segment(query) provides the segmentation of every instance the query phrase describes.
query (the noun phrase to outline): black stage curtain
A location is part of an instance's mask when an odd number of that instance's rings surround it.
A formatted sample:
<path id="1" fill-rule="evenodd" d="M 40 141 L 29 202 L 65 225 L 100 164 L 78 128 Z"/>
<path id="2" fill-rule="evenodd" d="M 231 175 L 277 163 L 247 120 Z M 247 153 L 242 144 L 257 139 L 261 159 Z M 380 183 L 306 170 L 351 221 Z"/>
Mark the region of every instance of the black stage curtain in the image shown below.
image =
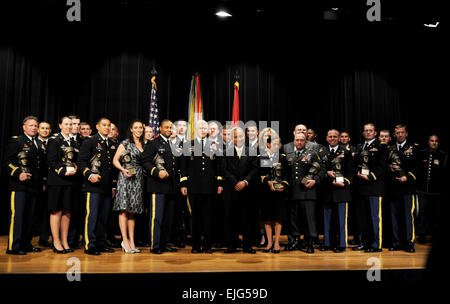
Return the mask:
<path id="1" fill-rule="evenodd" d="M 427 134 L 445 129 L 448 115 L 442 110 L 448 93 L 444 92 L 443 63 L 445 49 L 442 42 L 443 33 L 429 33 L 422 30 L 365 28 L 364 35 L 356 29 L 325 27 L 309 31 L 292 27 L 287 31 L 271 30 L 271 23 L 258 29 L 248 25 L 236 35 L 231 34 L 236 28 L 230 30 L 215 24 L 217 32 L 205 34 L 207 23 L 193 40 L 181 28 L 178 35 L 171 31 L 158 30 L 159 34 L 151 36 L 151 31 L 141 30 L 138 35 L 128 37 L 126 33 L 85 26 L 79 31 L 67 27 L 68 35 L 60 36 L 56 31 L 40 32 L 36 30 L 22 36 L 8 35 L 0 44 L 0 158 L 8 138 L 21 132 L 22 119 L 29 114 L 51 123 L 54 132 L 58 132 L 57 121 L 62 115 L 77 114 L 95 128 L 95 120 L 105 115 L 118 125 L 121 137 L 125 136 L 129 122 L 135 117 L 148 122 L 151 69 L 156 67 L 160 117 L 175 120 L 186 117 L 191 76 L 198 71 L 200 75 L 206 120 L 224 121 L 231 119 L 234 73 L 240 74 L 240 116 L 243 121 L 253 120 L 279 121 L 282 140 L 285 144 L 292 140 L 292 131 L 296 123 L 303 123 L 319 132 L 319 142 L 325 142 L 326 131 L 330 128 L 350 131 L 355 145 L 360 141 L 362 124 L 373 121 L 380 128 L 392 129 L 399 122 L 409 124 L 411 137 L 422 142 Z M 1 175 L 1 232 L 6 232 L 8 207 L 7 192 L 7 177 L 1 168 Z M 449 139 L 446 134 L 440 134 L 445 147 Z"/>

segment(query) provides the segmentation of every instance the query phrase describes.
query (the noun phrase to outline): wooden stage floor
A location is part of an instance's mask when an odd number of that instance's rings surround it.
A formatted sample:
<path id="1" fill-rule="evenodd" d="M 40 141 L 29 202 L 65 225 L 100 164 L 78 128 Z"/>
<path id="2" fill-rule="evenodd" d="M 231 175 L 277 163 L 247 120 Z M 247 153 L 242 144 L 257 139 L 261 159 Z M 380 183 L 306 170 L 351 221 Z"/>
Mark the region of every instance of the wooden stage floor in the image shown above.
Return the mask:
<path id="1" fill-rule="evenodd" d="M 103 274 L 118 273 L 126 274 L 139 273 L 143 274 L 156 273 L 203 273 L 226 272 L 255 272 L 288 271 L 367 270 L 372 266 L 367 265 L 368 259 L 373 256 L 379 259 L 380 270 L 424 269 L 431 245 L 416 245 L 416 253 L 407 253 L 403 251 L 391 252 L 385 249 L 380 253 L 372 253 L 356 252 L 349 249 L 344 253 L 322 252 L 316 250 L 315 254 L 309 254 L 299 251 L 283 251 L 279 254 L 265 253 L 258 250 L 256 254 L 245 254 L 241 252 L 233 254 L 224 254 L 222 250 L 218 250 L 211 254 L 191 254 L 189 246 L 174 253 L 165 253 L 161 255 L 150 254 L 148 248 L 141 248 L 143 252 L 136 254 L 126 254 L 117 249 L 115 253 L 105 254 L 98 256 L 87 256 L 81 249 L 69 254 L 60 255 L 47 248 L 39 253 L 29 253 L 24 256 L 6 255 L 7 236 L 0 236 L 0 274 L 57 274 L 66 273 L 73 264 L 69 264 L 69 258 L 75 257 L 79 260 L 81 273 Z M 37 243 L 37 239 L 33 239 L 33 244 Z"/>

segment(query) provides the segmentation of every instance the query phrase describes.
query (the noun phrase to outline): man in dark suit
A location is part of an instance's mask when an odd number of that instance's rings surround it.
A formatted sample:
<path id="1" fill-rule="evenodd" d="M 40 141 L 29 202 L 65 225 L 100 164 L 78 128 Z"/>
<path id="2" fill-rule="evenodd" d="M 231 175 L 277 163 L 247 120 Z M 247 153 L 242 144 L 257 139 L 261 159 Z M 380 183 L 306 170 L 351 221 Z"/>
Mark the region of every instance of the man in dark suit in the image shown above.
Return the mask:
<path id="1" fill-rule="evenodd" d="M 223 173 L 225 181 L 224 186 L 225 206 L 224 204 L 225 237 L 227 245 L 226 253 L 231 253 L 236 252 L 236 247 L 234 241 L 237 237 L 236 224 L 240 224 L 242 232 L 243 248 L 243 252 L 250 253 L 257 253 L 252 247 L 251 238 L 251 224 L 250 219 L 256 212 L 252 207 L 249 186 L 254 180 L 257 173 L 257 156 L 249 156 L 249 148 L 245 146 L 245 136 L 244 131 L 240 128 L 234 128 L 232 132 L 234 145 L 226 150 L 225 156 L 223 160 Z"/>
<path id="2" fill-rule="evenodd" d="M 385 185 L 384 180 L 387 169 L 387 158 L 386 145 L 380 143 L 376 137 L 377 132 L 374 124 L 369 123 L 364 126 L 363 135 L 365 139 L 365 143 L 357 145 L 356 159 L 358 163 L 358 169 L 356 183 L 357 193 L 359 197 L 359 209 L 358 215 L 362 238 L 362 242 L 359 246 L 351 248 L 353 250 L 363 250 L 366 252 L 382 252 L 382 203 L 385 192 Z"/>
<path id="3" fill-rule="evenodd" d="M 151 201 L 149 205 L 150 227 L 151 253 L 156 254 L 160 254 L 164 252 L 175 252 L 178 250 L 168 245 L 175 206 L 176 198 L 178 172 L 175 152 L 175 148 L 169 139 L 172 133 L 172 128 L 173 124 L 170 120 L 166 119 L 160 123 L 160 135 L 146 144 L 142 157 L 143 161 L 143 166 L 147 173 L 147 177 L 145 190 L 149 195 Z"/>
<path id="4" fill-rule="evenodd" d="M 353 180 L 354 172 L 353 158 L 349 148 L 345 148 L 339 144 L 339 131 L 332 129 L 327 132 L 327 141 L 329 145 L 325 163 L 327 172 L 327 176 L 323 183 L 324 197 L 324 242 L 320 250 L 323 251 L 334 249 L 337 253 L 345 251 L 347 246 L 348 228 L 347 230 L 348 207 L 348 203 L 351 199 L 350 186 Z M 336 230 L 331 227 L 333 221 L 332 217 L 337 218 L 337 228 Z M 336 237 L 336 231 L 338 235 L 338 242 L 335 241 Z"/>
<path id="5" fill-rule="evenodd" d="M 183 150 L 183 155 L 180 160 L 181 166 L 181 176 L 180 180 L 181 186 L 181 191 L 184 196 L 189 195 L 189 200 L 192 210 L 192 253 L 212 253 L 212 249 L 213 205 L 216 194 L 221 194 L 223 190 L 222 184 L 221 167 L 220 159 L 223 152 L 220 146 L 214 151 L 212 143 L 206 138 L 208 128 L 208 123 L 202 119 L 196 123 L 196 137 L 188 144 L 184 145 Z M 203 247 L 201 247 L 201 237 L 203 234 Z"/>
<path id="6" fill-rule="evenodd" d="M 395 128 L 395 143 L 389 147 L 389 169 L 390 183 L 392 187 L 391 209 L 393 233 L 393 245 L 390 250 L 398 250 L 402 249 L 411 253 L 415 252 L 414 244 L 415 240 L 414 213 L 416 206 L 416 183 L 419 170 L 419 149 L 417 144 L 408 141 L 408 133 L 406 125 L 399 124 Z"/>
<path id="7" fill-rule="evenodd" d="M 116 179 L 117 171 L 112 164 L 112 160 L 116 150 L 117 146 L 108 139 L 108 134 L 110 133 L 111 123 L 108 118 L 102 118 L 98 120 L 96 127 L 99 133 L 83 141 L 78 157 L 77 165 L 84 178 L 83 190 L 86 196 L 86 207 L 83 244 L 85 253 L 91 255 L 98 255 L 102 252 L 110 253 L 115 251 L 106 245 L 106 226 L 110 215 L 112 195 L 113 195 L 113 180 Z"/>
<path id="8" fill-rule="evenodd" d="M 19 136 L 13 136 L 7 144 L 3 164 L 9 175 L 10 205 L 10 216 L 7 247 L 6 254 L 23 255 L 29 252 L 39 252 L 41 250 L 32 246 L 32 229 L 33 217 L 36 204 L 37 196 L 42 190 L 41 172 L 42 158 L 41 150 L 37 143 L 36 136 L 38 128 L 38 119 L 33 116 L 28 116 L 23 121 L 23 134 Z"/>
<path id="9" fill-rule="evenodd" d="M 302 221 L 304 224 L 305 229 L 306 249 L 307 253 L 314 253 L 313 243 L 313 239 L 317 237 L 317 233 L 315 211 L 315 206 L 317 199 L 317 186 L 321 183 L 325 176 L 325 169 L 317 152 L 313 150 L 306 148 L 306 137 L 304 133 L 295 134 L 294 143 L 294 150 L 285 155 L 290 163 L 290 178 L 291 182 L 290 193 L 290 197 L 292 205 L 291 213 L 292 218 L 298 218 L 298 214 L 292 213 L 292 210 L 300 211 L 302 216 Z M 291 225 L 291 231 L 293 231 L 292 227 Z"/>

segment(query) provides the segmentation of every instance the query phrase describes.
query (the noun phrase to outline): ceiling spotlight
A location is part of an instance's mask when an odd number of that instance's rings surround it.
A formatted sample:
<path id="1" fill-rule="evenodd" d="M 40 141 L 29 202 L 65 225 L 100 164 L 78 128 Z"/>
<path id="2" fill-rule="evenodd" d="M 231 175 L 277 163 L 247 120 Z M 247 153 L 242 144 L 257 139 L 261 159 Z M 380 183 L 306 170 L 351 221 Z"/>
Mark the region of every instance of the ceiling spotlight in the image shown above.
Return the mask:
<path id="1" fill-rule="evenodd" d="M 439 22 L 434 23 L 436 24 L 424 24 L 425 27 L 433 28 L 437 28 L 439 24 Z"/>
<path id="2" fill-rule="evenodd" d="M 231 17 L 233 16 L 228 12 L 227 11 L 222 9 L 223 10 L 219 10 L 214 14 L 217 16 L 222 18 Z"/>

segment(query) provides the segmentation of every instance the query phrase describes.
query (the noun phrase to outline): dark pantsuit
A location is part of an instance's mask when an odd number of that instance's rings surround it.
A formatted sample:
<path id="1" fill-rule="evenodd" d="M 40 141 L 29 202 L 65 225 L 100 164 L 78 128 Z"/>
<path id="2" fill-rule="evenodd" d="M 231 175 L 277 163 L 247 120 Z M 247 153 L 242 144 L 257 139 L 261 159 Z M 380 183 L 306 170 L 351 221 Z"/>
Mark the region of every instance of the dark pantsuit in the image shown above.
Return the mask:
<path id="1" fill-rule="evenodd" d="M 24 249 L 31 246 L 32 234 L 32 226 L 33 218 L 37 197 L 35 193 L 11 191 L 10 196 L 10 210 L 9 235 L 7 247 L 8 251 Z"/>
<path id="2" fill-rule="evenodd" d="M 252 246 L 251 235 L 252 224 L 253 224 L 252 218 L 256 212 L 252 207 L 251 201 L 249 198 L 247 188 L 241 192 L 232 191 L 231 193 L 227 193 L 224 203 L 224 224 L 226 246 L 229 248 L 235 247 L 235 241 L 238 237 L 238 227 L 242 228 L 241 229 L 243 240 L 243 249 L 248 248 Z"/>
<path id="3" fill-rule="evenodd" d="M 393 239 L 394 245 L 414 245 L 415 237 L 414 216 L 416 195 L 412 194 L 397 197 L 393 197 L 391 204 L 392 220 L 393 228 Z"/>
<path id="4" fill-rule="evenodd" d="M 335 238 L 336 232 L 338 232 L 339 247 L 347 247 L 348 235 L 348 228 L 347 224 L 348 214 L 348 202 L 340 202 L 338 203 L 325 204 L 323 213 L 324 217 L 324 246 L 330 247 L 332 242 Z M 332 216 L 337 218 L 337 224 L 338 230 L 332 229 Z"/>
<path id="5" fill-rule="evenodd" d="M 111 208 L 111 194 L 103 194 L 99 193 L 87 192 L 86 195 L 86 202 L 85 223 L 84 232 L 83 245 L 86 250 L 90 248 L 105 248 L 106 228 L 108 220 L 109 215 Z"/>
<path id="6" fill-rule="evenodd" d="M 289 244 L 294 242 L 296 238 L 300 237 L 301 232 L 301 228 L 299 224 L 299 201 L 295 200 L 290 200 L 288 203 L 288 216 L 289 228 L 288 240 Z"/>
<path id="7" fill-rule="evenodd" d="M 201 237 L 203 234 L 203 248 L 210 249 L 212 245 L 212 232 L 213 220 L 212 216 L 213 212 L 214 194 L 190 194 L 189 197 L 189 202 L 191 206 L 192 216 L 192 249 L 199 249 L 201 245 Z"/>

